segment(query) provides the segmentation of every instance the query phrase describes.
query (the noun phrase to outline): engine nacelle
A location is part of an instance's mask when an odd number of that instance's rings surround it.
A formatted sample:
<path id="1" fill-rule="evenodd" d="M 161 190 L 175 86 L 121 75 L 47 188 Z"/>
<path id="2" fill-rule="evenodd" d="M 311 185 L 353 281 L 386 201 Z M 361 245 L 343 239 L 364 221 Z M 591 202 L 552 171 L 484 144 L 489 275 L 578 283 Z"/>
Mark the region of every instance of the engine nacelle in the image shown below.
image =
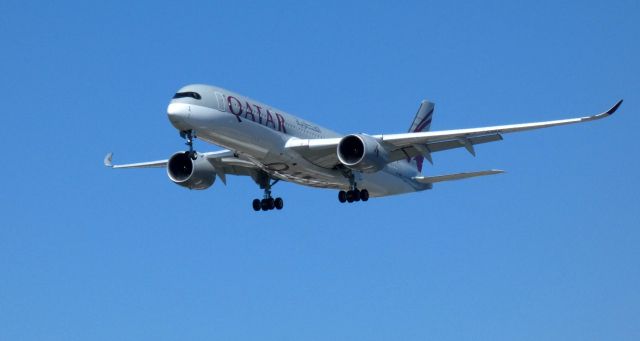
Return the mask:
<path id="1" fill-rule="evenodd" d="M 191 189 L 203 190 L 208 188 L 214 183 L 216 176 L 216 172 L 214 166 L 203 157 L 199 155 L 194 161 L 187 152 L 180 152 L 173 155 L 169 160 L 167 164 L 167 173 L 170 180 L 179 185 Z"/>
<path id="2" fill-rule="evenodd" d="M 384 147 L 374 138 L 370 136 L 362 134 L 352 134 L 342 138 L 338 144 L 337 149 L 337 154 L 339 161 L 347 167 L 354 170 L 370 173 L 379 171 L 386 166 L 388 158 L 388 153 Z"/>

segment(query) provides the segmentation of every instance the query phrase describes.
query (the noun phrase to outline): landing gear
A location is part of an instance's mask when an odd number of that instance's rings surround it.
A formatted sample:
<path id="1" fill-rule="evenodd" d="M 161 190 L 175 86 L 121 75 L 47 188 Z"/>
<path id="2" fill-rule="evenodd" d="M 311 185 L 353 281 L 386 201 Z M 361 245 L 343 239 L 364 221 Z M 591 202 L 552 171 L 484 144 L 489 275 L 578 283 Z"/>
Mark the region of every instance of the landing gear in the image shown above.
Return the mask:
<path id="1" fill-rule="evenodd" d="M 284 206 L 284 202 L 282 198 L 278 197 L 277 199 L 276 197 L 274 204 L 276 209 L 281 210 Z"/>
<path id="2" fill-rule="evenodd" d="M 369 192 L 365 189 L 359 190 L 355 181 L 354 177 L 352 173 L 345 174 L 349 178 L 350 184 L 350 190 L 346 191 L 342 190 L 338 192 L 338 199 L 341 204 L 346 202 L 350 203 L 360 201 L 366 202 L 369 198 Z"/>
<path id="3" fill-rule="evenodd" d="M 193 141 L 196 137 L 195 132 L 192 130 L 188 130 L 186 131 L 182 131 L 180 132 L 180 136 L 186 140 L 186 144 L 189 148 L 189 149 L 188 153 L 192 160 L 196 160 L 197 158 L 197 153 L 193 148 Z"/>
<path id="4" fill-rule="evenodd" d="M 369 194 L 368 190 L 364 189 L 360 192 L 360 196 L 361 200 L 365 202 L 369 200 Z"/>
<path id="5" fill-rule="evenodd" d="M 341 190 L 338 194 L 338 198 L 339 202 L 344 203 L 347 201 L 347 193 L 345 191 Z"/>
<path id="6" fill-rule="evenodd" d="M 279 197 L 274 199 L 271 195 L 271 187 L 276 184 L 279 180 L 277 179 L 272 182 L 268 175 L 265 175 L 259 183 L 262 189 L 264 189 L 264 195 L 263 199 L 254 199 L 252 203 L 253 211 L 266 211 L 275 209 L 280 210 L 284 207 L 284 203 L 283 199 Z"/>
<path id="7" fill-rule="evenodd" d="M 365 189 L 361 190 L 356 189 L 352 190 L 346 191 L 341 190 L 338 194 L 338 198 L 339 202 L 343 203 L 347 202 L 350 203 L 360 201 L 366 202 L 369 198 L 369 194 L 368 190 Z"/>

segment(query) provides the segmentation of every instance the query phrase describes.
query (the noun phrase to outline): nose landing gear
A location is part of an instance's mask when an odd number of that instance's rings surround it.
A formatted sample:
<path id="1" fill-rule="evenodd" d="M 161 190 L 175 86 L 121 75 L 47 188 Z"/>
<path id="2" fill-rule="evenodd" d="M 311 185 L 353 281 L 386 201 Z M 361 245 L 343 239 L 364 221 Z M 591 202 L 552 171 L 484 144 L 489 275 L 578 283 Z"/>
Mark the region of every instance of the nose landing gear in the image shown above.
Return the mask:
<path id="1" fill-rule="evenodd" d="M 197 153 L 193 148 L 193 141 L 196 137 L 195 132 L 192 130 L 188 130 L 186 131 L 182 131 L 180 132 L 180 136 L 186 140 L 186 144 L 189 148 L 189 152 L 188 150 L 189 155 L 192 160 L 196 160 L 197 158 Z"/>

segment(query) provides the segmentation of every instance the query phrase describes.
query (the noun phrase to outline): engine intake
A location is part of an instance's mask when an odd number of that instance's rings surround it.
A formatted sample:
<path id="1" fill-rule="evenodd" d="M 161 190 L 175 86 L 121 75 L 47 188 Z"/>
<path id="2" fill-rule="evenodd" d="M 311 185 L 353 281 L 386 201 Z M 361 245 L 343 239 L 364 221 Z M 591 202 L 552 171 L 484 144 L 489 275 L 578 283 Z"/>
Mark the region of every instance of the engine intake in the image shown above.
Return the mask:
<path id="1" fill-rule="evenodd" d="M 198 155 L 198 156 L 194 161 L 190 156 L 188 152 L 178 152 L 171 157 L 167 164 L 167 173 L 170 180 L 179 185 L 191 189 L 203 190 L 209 188 L 215 182 L 216 174 L 214 166 L 203 157 Z"/>
<path id="2" fill-rule="evenodd" d="M 386 149 L 374 138 L 370 136 L 362 134 L 352 134 L 342 138 L 338 144 L 337 149 L 337 155 L 340 162 L 347 167 L 351 169 L 366 172 L 377 172 L 386 166 L 388 157 Z"/>

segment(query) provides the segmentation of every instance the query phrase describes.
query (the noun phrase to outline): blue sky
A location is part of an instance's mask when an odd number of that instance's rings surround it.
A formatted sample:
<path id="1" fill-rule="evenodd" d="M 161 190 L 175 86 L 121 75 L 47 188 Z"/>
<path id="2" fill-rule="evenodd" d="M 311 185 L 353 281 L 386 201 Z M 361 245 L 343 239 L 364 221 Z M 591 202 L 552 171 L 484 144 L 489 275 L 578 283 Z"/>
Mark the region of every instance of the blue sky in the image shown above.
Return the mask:
<path id="1" fill-rule="evenodd" d="M 2 223 L 0 230 L 0 340 L 244 340 L 255 339 L 278 340 L 477 340 L 638 340 L 640 335 L 640 217 L 638 210 L 640 162 L 637 155 L 640 44 L 640 5 L 637 1 L 513 2 L 242 2 L 30 2 L 5 0 L 0 3 L 0 62 L 4 157 L 0 158 Z M 345 133 L 405 132 L 422 98 L 437 102 L 432 130 L 545 120 L 599 112 L 624 97 L 625 103 L 614 117 L 594 123 L 505 136 L 502 142 L 477 147 L 476 159 L 461 150 L 439 153 L 425 174 L 501 168 L 505 175 L 440 184 L 430 192 L 372 200 L 366 204 L 340 205 L 334 192 L 279 183 L 273 190 L 285 199 L 285 211 L 253 213 L 249 202 L 261 192 L 250 179 L 233 177 L 205 191 L 188 191 L 171 183 L 163 170 L 110 171 L 101 165 L 105 152 L 113 151 L 118 162 L 164 159 L 184 146 L 166 117 L 166 104 L 180 86 L 194 82 L 219 85 Z M 197 141 L 198 150 L 216 149 Z"/>

